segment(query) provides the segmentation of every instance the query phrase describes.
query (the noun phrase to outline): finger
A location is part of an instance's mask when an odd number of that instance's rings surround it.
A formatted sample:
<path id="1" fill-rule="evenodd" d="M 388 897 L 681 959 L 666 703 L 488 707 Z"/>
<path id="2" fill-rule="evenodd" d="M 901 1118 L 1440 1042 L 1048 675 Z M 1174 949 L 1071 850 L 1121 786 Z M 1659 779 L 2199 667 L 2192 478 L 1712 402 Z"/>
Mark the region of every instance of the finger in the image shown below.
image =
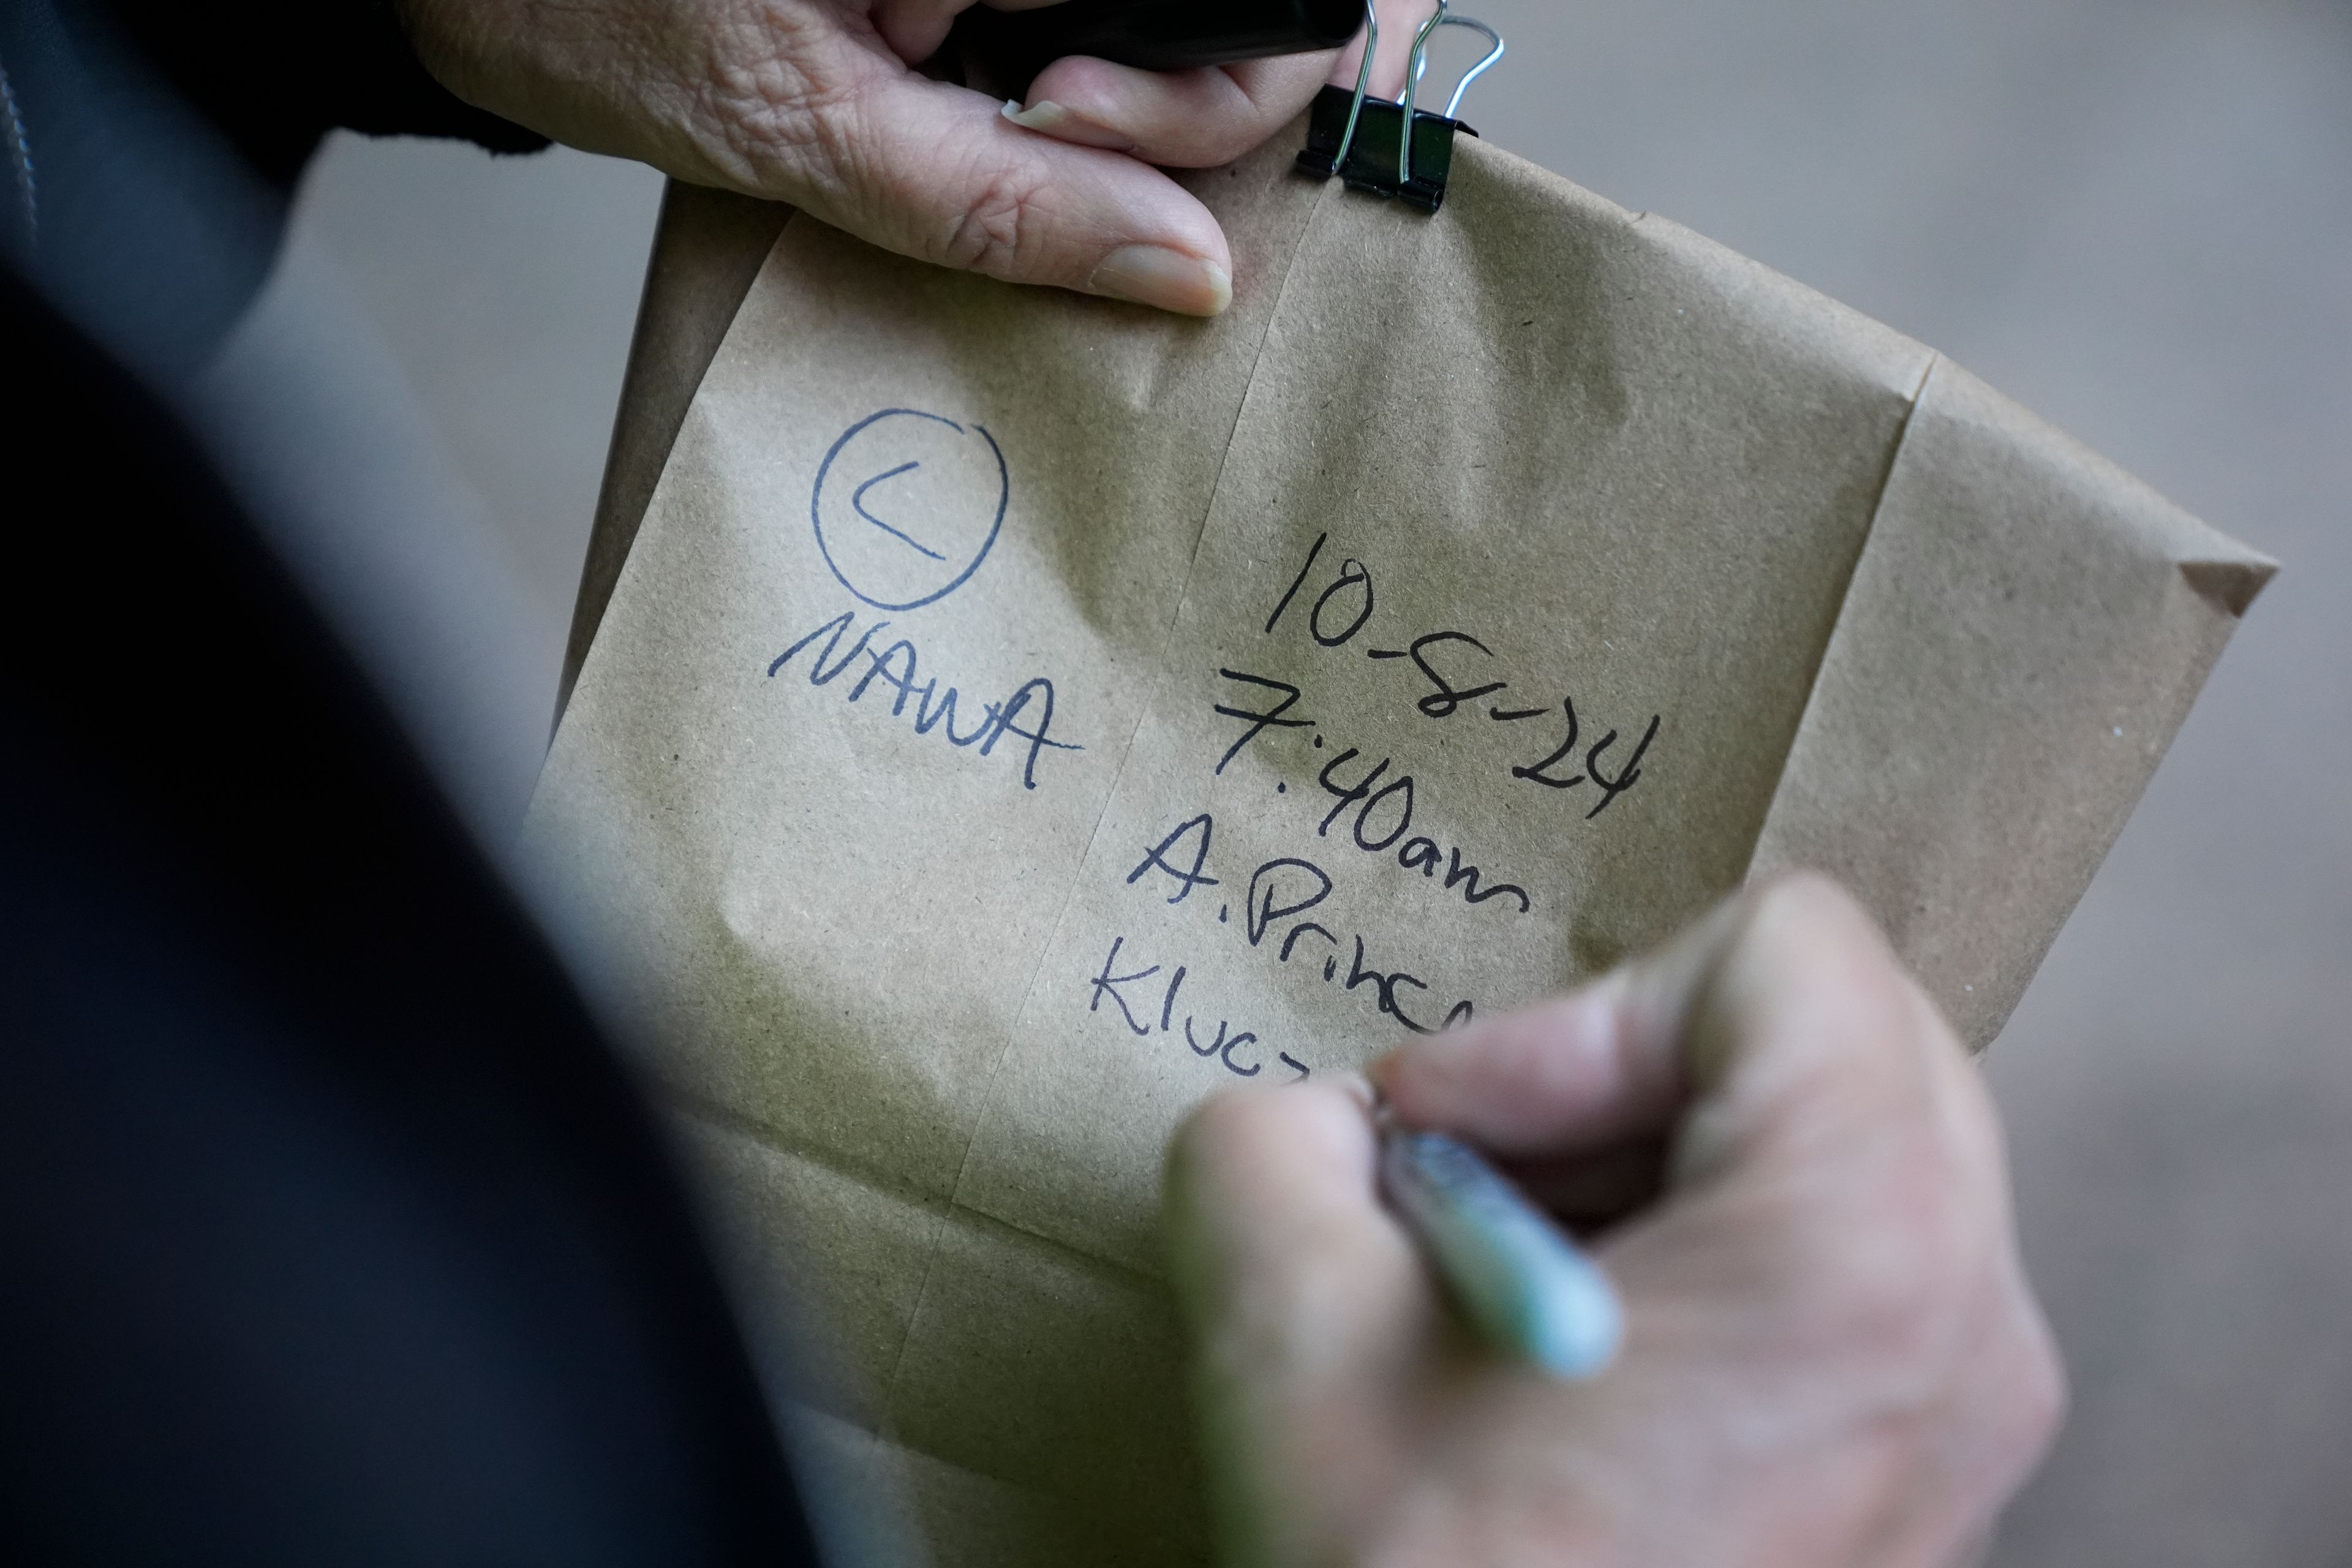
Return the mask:
<path id="1" fill-rule="evenodd" d="M 1119 150 L 1164 167 L 1210 167 L 1230 163 L 1263 142 L 1295 119 L 1321 89 L 1333 56 L 1318 54 L 1181 72 L 1149 72 L 1084 57 L 1065 58 L 1047 68 L 1032 85 L 1024 108 L 1007 116 L 1016 124 L 1073 143 Z"/>
<path id="2" fill-rule="evenodd" d="M 1802 1100 L 1808 1125 L 1835 1117 L 1864 1121 L 1880 1108 L 1963 1068 L 1958 1047 L 1864 912 L 1841 890 L 1820 878 L 1797 878 L 1734 900 L 1667 947 L 1565 1000 L 1407 1047 L 1370 1069 L 1401 1121 L 1454 1131 L 1506 1157 L 1568 1156 L 1657 1134 L 1699 1103 L 1679 1128 L 1676 1169 L 1688 1175 L 1730 1154 L 1738 1137 L 1769 1131 L 1777 1107 Z"/>
<path id="3" fill-rule="evenodd" d="M 889 47 L 906 65 L 919 65 L 936 53 L 946 38 L 956 18 L 974 0 L 877 0 L 868 14 L 871 24 Z"/>
<path id="4" fill-rule="evenodd" d="M 1417 32 L 1435 11 L 1435 0 L 1378 0 L 1380 28 L 1377 51 L 1368 86 L 1369 94 L 1393 101 L 1402 97 L 1412 44 Z M 1332 65 L 1327 79 L 1332 84 L 1353 89 L 1358 80 L 1368 36 L 1360 33 Z"/>
<path id="5" fill-rule="evenodd" d="M 1990 1176 L 1999 1173 L 1998 1133 L 1956 1037 L 1900 963 L 1874 923 L 1843 890 L 1822 878 L 1798 876 L 1746 897 L 1731 935 L 1688 1004 L 1681 1050 L 1700 1102 L 1681 1128 L 1675 1161 L 1678 1180 L 1741 1162 L 1810 1164 L 1823 1147 L 1856 1151 L 1874 1143 L 1948 1143 Z"/>
<path id="6" fill-rule="evenodd" d="M 1401 1122 L 1454 1132 L 1507 1159 L 1566 1158 L 1662 1136 L 1686 1102 L 1690 1079 L 1680 1044 L 1689 1011 L 1706 974 L 1721 958 L 1746 916 L 1744 902 L 1734 900 L 1662 950 L 1565 998 L 1410 1046 L 1376 1063 L 1369 1072 Z"/>
<path id="7" fill-rule="evenodd" d="M 1796 878 L 1748 897 L 1735 934 L 1691 1002 L 1685 1047 L 1700 1099 L 1679 1130 L 1669 1198 L 1606 1241 L 1601 1253 L 1654 1343 L 1712 1344 L 1732 1375 L 1755 1379 L 1787 1420 L 1856 1429 L 1909 1426 L 1909 1484 L 1879 1522 L 1887 1549 L 1861 1552 L 1856 1561 L 1933 1562 L 2011 1493 L 2047 1442 L 2063 1403 L 2063 1380 L 2019 1258 L 1997 1120 L 1982 1081 L 1952 1031 L 1900 964 L 1875 926 L 1844 892 L 1816 878 Z M 1811 1363 L 1834 1346 L 1840 1374 L 1774 1378 Z"/>
<path id="8" fill-rule="evenodd" d="M 1043 139 L 1007 123 L 992 100 L 911 75 L 877 73 L 841 101 L 824 108 L 814 191 L 797 197 L 819 216 L 899 253 L 1017 282 L 1053 285 L 1124 299 L 1184 314 L 1215 315 L 1231 301 L 1230 255 L 1223 235 L 1206 208 L 1166 176 L 1129 156 Z"/>
<path id="9" fill-rule="evenodd" d="M 1505 1166 L 1507 1173 L 1535 1203 L 1580 1234 L 1591 1234 L 1606 1228 L 1655 1202 L 1664 1188 L 1669 1161 L 1669 1142 L 1662 1137 L 1627 1142 L 1580 1157 L 1511 1162 Z"/>
<path id="10" fill-rule="evenodd" d="M 1601 1249 L 1633 1312 L 1659 1333 L 1711 1347 L 1770 1381 L 1769 1364 L 1801 1365 L 1822 1344 L 1835 1344 L 1851 1375 L 1842 1393 L 1824 1386 L 1802 1395 L 1835 1406 L 1841 1420 L 1884 1404 L 1949 1404 L 1945 1379 L 1967 1360 L 1954 1346 L 1981 1312 L 2024 1295 L 2008 1212 L 1997 1128 L 1986 1092 L 1953 1034 L 1903 969 L 1871 920 L 1835 885 L 1807 876 L 1742 897 L 1727 938 L 1685 999 L 1675 1036 L 1632 1047 L 1672 1049 L 1685 1058 L 1694 1098 L 1676 1127 L 1664 1200 L 1609 1236 Z"/>
<path id="11" fill-rule="evenodd" d="M 1295 1089 L 1241 1091 L 1209 1102 L 1181 1129 L 1171 1149 L 1164 1213 L 1173 1284 L 1193 1342 L 1193 1390 L 1208 1495 L 1228 1544 L 1251 1543 L 1250 1561 L 1299 1563 L 1333 1559 L 1328 1544 L 1381 1509 L 1398 1479 L 1392 1459 L 1402 1448 L 1394 1423 L 1413 1371 L 1444 1322 L 1442 1307 L 1409 1242 L 1376 1197 L 1374 1138 L 1364 1100 L 1320 1082 Z"/>
<path id="12" fill-rule="evenodd" d="M 868 15 L 875 29 L 900 59 L 911 67 L 927 62 L 943 45 L 957 18 L 977 0 L 877 0 Z M 1056 4 L 1061 0 L 988 0 L 992 8 L 1003 10 L 1032 9 Z"/>
<path id="13" fill-rule="evenodd" d="M 1243 1380 L 1272 1374 L 1309 1382 L 1356 1359 L 1395 1328 L 1398 1312 L 1426 1298 L 1427 1289 L 1408 1241 L 1382 1207 L 1377 1195 L 1375 1140 L 1364 1106 L 1341 1089 L 1317 1085 L 1277 1090 L 1242 1091 L 1210 1101 L 1182 1127 L 1171 1148 L 1164 1209 L 1172 1279 L 1206 1357 L 1223 1375 Z"/>
<path id="14" fill-rule="evenodd" d="M 1177 72 L 1149 72 L 1080 56 L 1054 62 L 1034 82 L 1013 122 L 1073 143 L 1125 151 L 1163 167 L 1211 167 L 1230 162 L 1257 146 L 1294 120 L 1328 82 L 1353 87 L 1364 49 L 1362 34 L 1345 50 L 1249 61 L 1223 68 Z M 1412 37 L 1434 9 L 1433 0 L 1390 0 L 1381 6 L 1381 41 L 1369 90 L 1392 99 L 1402 92 Z"/>

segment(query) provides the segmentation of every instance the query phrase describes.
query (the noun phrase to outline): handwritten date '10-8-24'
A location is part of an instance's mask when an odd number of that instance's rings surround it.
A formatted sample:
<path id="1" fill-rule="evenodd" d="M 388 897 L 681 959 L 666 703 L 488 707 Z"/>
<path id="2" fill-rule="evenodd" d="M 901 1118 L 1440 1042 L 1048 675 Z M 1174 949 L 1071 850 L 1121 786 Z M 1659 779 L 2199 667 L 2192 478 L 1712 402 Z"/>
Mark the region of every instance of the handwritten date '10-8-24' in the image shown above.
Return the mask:
<path id="1" fill-rule="evenodd" d="M 1457 678 L 1461 659 L 1470 654 L 1491 662 L 1495 656 L 1484 642 L 1466 631 L 1442 628 L 1418 637 L 1403 648 L 1367 647 L 1363 656 L 1375 662 L 1411 662 L 1429 689 L 1414 703 L 1420 715 L 1433 721 L 1448 721 L 1483 702 L 1490 721 L 1518 726 L 1551 717 L 1564 723 L 1564 736 L 1549 751 L 1510 769 L 1511 778 L 1564 794 L 1591 784 L 1600 796 L 1585 817 L 1596 819 L 1641 779 L 1643 763 L 1662 728 L 1663 715 L 1653 715 L 1642 735 L 1612 765 L 1611 756 L 1624 737 L 1613 727 L 1589 743 L 1572 694 L 1541 706 L 1521 707 L 1500 700 L 1511 686 L 1506 679 Z M 1330 539 L 1320 533 L 1265 625 L 1271 637 L 1297 604 L 1307 634 L 1322 648 L 1335 650 L 1350 647 L 1372 618 L 1378 597 L 1370 571 L 1362 562 L 1348 557 L 1326 582 L 1315 571 Z M 1267 727 L 1303 727 L 1312 721 L 1234 712 L 1221 706 L 1221 715 L 1265 721 L 1245 734 L 1220 764 L 1219 770 Z M 1295 702 L 1298 689 L 1276 681 L 1221 670 L 1227 677 L 1288 691 Z M 1323 584 L 1312 600 L 1302 599 L 1312 580 Z"/>

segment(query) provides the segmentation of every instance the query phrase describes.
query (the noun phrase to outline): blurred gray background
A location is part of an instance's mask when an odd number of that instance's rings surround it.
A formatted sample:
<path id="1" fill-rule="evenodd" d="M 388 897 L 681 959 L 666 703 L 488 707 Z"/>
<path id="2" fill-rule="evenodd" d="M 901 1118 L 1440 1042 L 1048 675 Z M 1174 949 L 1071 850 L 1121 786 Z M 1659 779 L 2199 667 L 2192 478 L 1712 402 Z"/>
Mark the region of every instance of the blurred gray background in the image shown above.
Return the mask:
<path id="1" fill-rule="evenodd" d="M 2132 824 L 1992 1058 L 1991 1074 L 2011 1126 L 2027 1251 L 2073 1369 L 2077 1407 L 2054 1458 L 2011 1512 L 1993 1559 L 2005 1565 L 2352 1567 L 2352 6 L 2340 0 L 1475 0 L 1514 46 L 1465 111 L 1491 139 L 1631 206 L 1675 217 L 1933 344 L 2288 567 L 2253 612 Z M 287 271 L 333 270 L 373 321 L 527 592 L 513 630 L 541 673 L 549 710 L 661 185 L 650 171 L 572 153 L 499 162 L 465 147 L 338 138 L 305 182 Z"/>

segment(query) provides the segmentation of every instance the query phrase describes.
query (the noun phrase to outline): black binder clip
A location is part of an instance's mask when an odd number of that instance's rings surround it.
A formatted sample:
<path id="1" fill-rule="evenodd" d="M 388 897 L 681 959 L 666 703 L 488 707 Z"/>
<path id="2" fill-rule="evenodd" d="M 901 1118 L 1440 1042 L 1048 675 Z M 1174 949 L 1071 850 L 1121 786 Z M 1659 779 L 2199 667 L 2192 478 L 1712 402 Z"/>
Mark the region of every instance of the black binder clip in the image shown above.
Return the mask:
<path id="1" fill-rule="evenodd" d="M 1402 99 L 1394 104 L 1369 95 L 1369 85 L 1380 42 L 1376 5 L 1366 0 L 1366 50 L 1354 91 L 1327 85 L 1313 104 L 1307 146 L 1297 160 L 1299 170 L 1320 180 L 1338 174 L 1350 189 L 1399 198 L 1426 212 L 1436 213 L 1445 197 L 1456 132 L 1478 133 L 1455 117 L 1470 85 L 1502 58 L 1507 46 L 1492 26 L 1451 12 L 1449 0 L 1444 0 L 1413 38 Z M 1443 26 L 1462 26 L 1485 36 L 1490 51 L 1461 79 L 1443 115 L 1415 109 L 1415 103 L 1432 36 Z"/>

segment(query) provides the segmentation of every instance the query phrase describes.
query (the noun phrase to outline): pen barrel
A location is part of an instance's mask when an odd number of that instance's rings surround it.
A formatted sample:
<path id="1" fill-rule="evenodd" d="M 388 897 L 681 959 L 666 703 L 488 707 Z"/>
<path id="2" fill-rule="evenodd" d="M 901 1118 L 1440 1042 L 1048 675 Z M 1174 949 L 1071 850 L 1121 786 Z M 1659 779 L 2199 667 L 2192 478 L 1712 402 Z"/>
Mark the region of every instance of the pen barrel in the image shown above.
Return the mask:
<path id="1" fill-rule="evenodd" d="M 977 58 L 1002 80 L 1025 85 L 1045 66 L 1064 56 L 1087 56 L 1144 69 L 1172 71 L 1343 47 L 1360 30 L 1365 14 L 1361 0 L 1066 0 L 1058 5 L 1033 10 L 999 11 L 982 5 L 962 13 L 953 37 L 969 58 Z"/>
<path id="2" fill-rule="evenodd" d="M 1491 1345 L 1566 1378 L 1595 1376 L 1613 1360 L 1623 1338 L 1622 1310 L 1608 1276 L 1553 1222 L 1470 1148 L 1441 1134 L 1391 1132 L 1382 1140 L 1381 1185 L 1463 1313 Z"/>

